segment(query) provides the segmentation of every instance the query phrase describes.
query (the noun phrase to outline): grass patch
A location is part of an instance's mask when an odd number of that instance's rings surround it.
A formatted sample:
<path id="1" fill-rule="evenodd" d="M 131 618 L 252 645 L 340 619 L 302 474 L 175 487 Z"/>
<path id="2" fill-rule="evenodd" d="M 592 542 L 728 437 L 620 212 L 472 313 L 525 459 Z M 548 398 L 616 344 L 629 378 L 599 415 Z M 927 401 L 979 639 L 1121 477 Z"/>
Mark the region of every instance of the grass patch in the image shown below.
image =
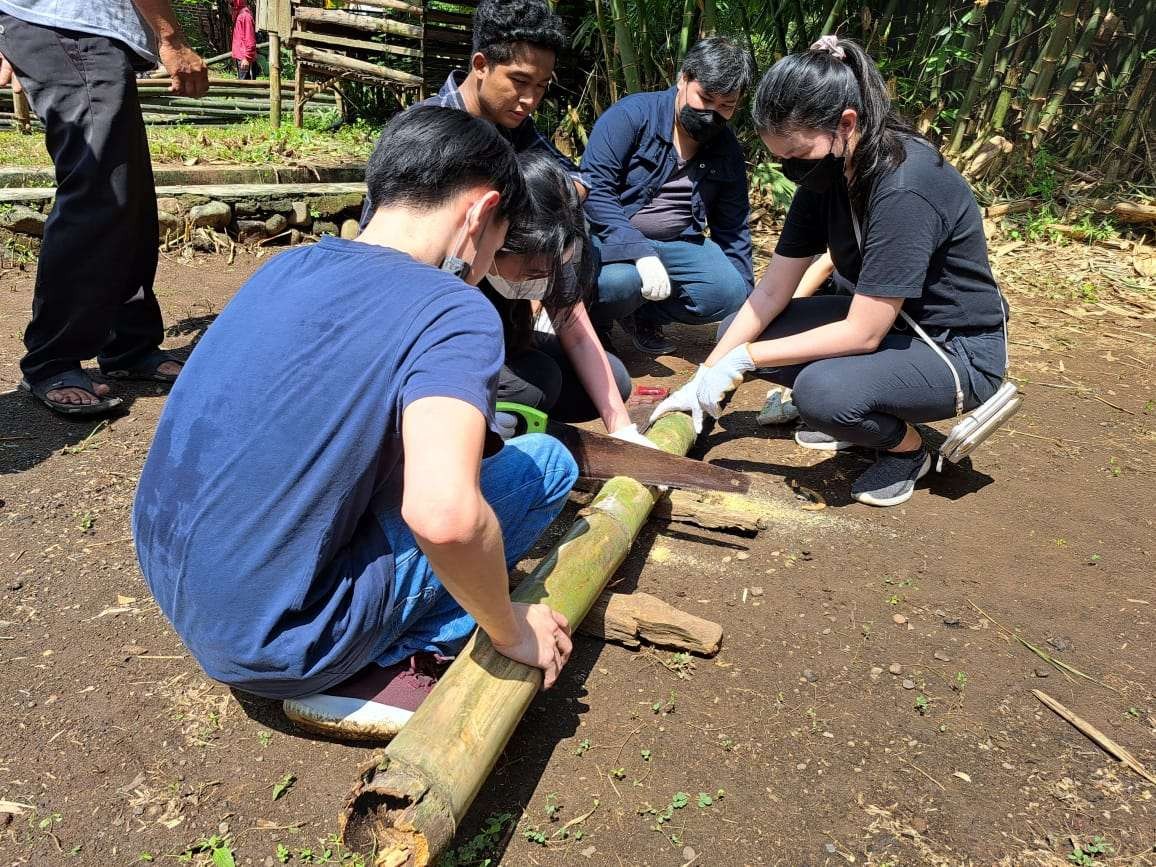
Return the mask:
<path id="1" fill-rule="evenodd" d="M 329 131 L 321 126 L 322 121 L 306 115 L 306 127 L 300 129 L 284 124 L 275 130 L 266 119 L 255 119 L 240 123 L 215 126 L 178 125 L 149 127 L 148 136 L 154 165 L 183 164 L 194 158 L 200 163 L 278 164 L 287 161 L 365 161 L 371 152 L 380 128 L 360 122 Z M 23 135 L 15 131 L 0 130 L 0 166 L 52 166 L 41 135 Z"/>

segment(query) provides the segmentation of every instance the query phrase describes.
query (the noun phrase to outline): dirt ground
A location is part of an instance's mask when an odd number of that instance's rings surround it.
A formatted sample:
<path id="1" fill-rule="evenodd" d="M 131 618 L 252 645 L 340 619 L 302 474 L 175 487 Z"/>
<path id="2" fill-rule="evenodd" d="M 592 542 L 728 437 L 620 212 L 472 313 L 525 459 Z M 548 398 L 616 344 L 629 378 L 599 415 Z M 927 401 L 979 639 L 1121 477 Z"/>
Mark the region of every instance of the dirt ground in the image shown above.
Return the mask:
<path id="1" fill-rule="evenodd" d="M 748 380 L 696 454 L 750 472 L 774 519 L 756 539 L 652 522 L 615 578 L 617 589 L 638 588 L 724 625 L 724 647 L 715 659 L 692 659 L 656 649 L 633 651 L 582 638 L 559 686 L 535 701 L 459 833 L 456 863 L 526 865 L 1156 865 L 1156 787 L 1117 762 L 1033 697 L 1043 689 L 1156 770 L 1156 497 L 1155 287 L 1132 271 L 1130 254 L 1099 248 L 1008 242 L 996 248 L 996 262 L 1013 307 L 1013 372 L 1027 394 L 1026 409 L 966 464 L 932 477 L 902 509 L 876 510 L 848 501 L 848 482 L 866 463 L 858 456 L 818 457 L 795 446 L 788 431 L 759 427 L 754 420 L 767 386 Z M 339 806 L 369 748 L 314 740 L 292 730 L 272 703 L 239 697 L 205 678 L 152 603 L 134 558 L 128 522 L 134 487 L 165 397 L 154 387 L 126 391 L 129 412 L 106 426 L 62 421 L 13 391 L 33 282 L 31 270 L 0 271 L 0 835 L 0 863 L 16 865 L 176 863 L 252 864 L 357 863 L 330 842 Z M 173 348 L 189 347 L 259 261 L 163 258 L 158 285 Z M 625 356 L 645 382 L 678 385 L 691 364 Z M 784 483 L 789 478 L 821 494 L 828 508 L 805 512 Z M 692 362 L 708 351 L 709 330 L 678 332 Z M 1014 638 L 1013 634 L 1089 677 L 1067 676 Z"/>

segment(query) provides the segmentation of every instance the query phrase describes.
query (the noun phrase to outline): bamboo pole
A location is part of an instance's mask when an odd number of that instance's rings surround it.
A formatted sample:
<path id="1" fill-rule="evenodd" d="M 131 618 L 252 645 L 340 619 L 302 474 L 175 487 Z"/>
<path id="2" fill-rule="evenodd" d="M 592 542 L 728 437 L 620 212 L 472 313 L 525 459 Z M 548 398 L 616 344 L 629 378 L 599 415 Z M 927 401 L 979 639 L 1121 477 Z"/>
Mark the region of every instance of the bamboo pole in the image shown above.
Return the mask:
<path id="1" fill-rule="evenodd" d="M 1034 82 L 1025 84 L 1030 90 L 1030 96 L 1026 106 L 1021 124 L 1021 133 L 1027 136 L 1033 135 L 1038 127 L 1038 120 L 1049 94 L 1053 78 L 1061 56 L 1072 32 L 1080 0 L 1062 0 L 1057 10 L 1055 23 L 1040 58 L 1040 62 Z"/>
<path id="2" fill-rule="evenodd" d="M 422 38 L 422 27 L 368 15 L 360 15 L 340 11 L 301 6 L 295 9 L 295 18 L 302 21 L 346 27 L 374 33 L 385 33 L 417 39 Z"/>
<path id="3" fill-rule="evenodd" d="M 356 59 L 334 52 L 316 48 L 307 45 L 299 44 L 294 48 L 298 58 L 310 64 L 354 73 L 378 82 L 385 81 L 413 87 L 419 86 L 422 82 L 420 77 L 414 74 L 392 69 L 370 62 Z"/>
<path id="4" fill-rule="evenodd" d="M 820 33 L 820 35 L 831 34 L 835 32 L 835 28 L 846 4 L 846 0 L 835 0 L 830 9 Z"/>
<path id="5" fill-rule="evenodd" d="M 964 136 L 982 83 L 989 81 L 996 56 L 1006 41 L 1011 23 L 1019 4 L 1019 0 L 1006 0 L 1003 10 L 988 38 L 964 97 L 952 131 L 950 144 L 948 149 L 951 154 L 961 152 Z"/>
<path id="6" fill-rule="evenodd" d="M 433 862 L 449 846 L 457 828 L 542 683 L 541 670 L 508 659 L 497 652 L 482 631 L 476 633 L 408 723 L 379 756 L 361 769 L 361 778 L 348 796 L 339 822 L 344 844 L 360 852 L 375 851 L 375 864 L 399 867 L 423 867 Z M 563 614 L 576 629 L 626 555 L 661 494 L 627 477 L 609 480 L 563 538 L 512 596 L 517 602 L 544 602 Z M 678 414 L 664 417 L 649 432 L 650 439 L 670 453 L 685 454 L 696 438 L 688 415 Z"/>
<path id="7" fill-rule="evenodd" d="M 305 91 L 305 73 L 303 64 L 298 60 L 295 64 L 293 110 L 293 123 L 294 127 L 299 129 L 303 127 L 303 119 L 304 105 L 306 100 Z"/>
<path id="8" fill-rule="evenodd" d="M 13 112 L 16 124 L 22 134 L 30 134 L 32 128 L 30 106 L 26 93 L 22 90 L 17 91 L 14 87 L 12 91 Z"/>
<path id="9" fill-rule="evenodd" d="M 604 58 L 609 95 L 611 104 L 618 101 L 618 89 L 604 14 L 601 0 L 593 0 L 598 32 Z"/>
<path id="10" fill-rule="evenodd" d="M 279 128 L 281 124 L 282 97 L 281 92 L 281 48 L 280 35 L 275 32 L 269 32 L 269 118 L 271 126 L 275 129 Z"/>
<path id="11" fill-rule="evenodd" d="M 1057 85 L 1047 102 L 1041 113 L 1034 143 L 1037 148 L 1042 143 L 1042 139 L 1050 130 L 1078 74 L 1084 58 L 1099 28 L 1104 11 L 1103 4 L 1097 3 L 1085 24 L 1076 44 L 1059 75 Z"/>
<path id="12" fill-rule="evenodd" d="M 638 63 L 633 41 L 633 37 L 628 25 L 625 0 L 609 0 L 615 31 L 615 43 L 621 69 L 628 93 L 635 93 L 642 90 Z"/>

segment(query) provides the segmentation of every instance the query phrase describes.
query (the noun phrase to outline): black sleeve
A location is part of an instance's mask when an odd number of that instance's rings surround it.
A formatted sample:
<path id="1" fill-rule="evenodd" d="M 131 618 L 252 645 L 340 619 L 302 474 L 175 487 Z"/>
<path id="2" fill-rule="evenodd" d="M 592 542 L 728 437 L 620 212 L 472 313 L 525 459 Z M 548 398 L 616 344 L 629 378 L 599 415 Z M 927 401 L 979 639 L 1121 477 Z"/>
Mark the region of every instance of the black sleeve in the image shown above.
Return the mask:
<path id="1" fill-rule="evenodd" d="M 824 253 L 828 245 L 828 234 L 823 195 L 800 188 L 796 192 L 792 200 L 782 231 L 774 252 L 781 256 L 792 258 L 807 258 Z"/>
<path id="2" fill-rule="evenodd" d="M 908 189 L 895 189 L 872 200 L 863 234 L 863 262 L 855 292 L 875 297 L 916 298 L 922 295 L 931 258 L 946 236 L 946 227 L 938 210 L 920 194 Z"/>

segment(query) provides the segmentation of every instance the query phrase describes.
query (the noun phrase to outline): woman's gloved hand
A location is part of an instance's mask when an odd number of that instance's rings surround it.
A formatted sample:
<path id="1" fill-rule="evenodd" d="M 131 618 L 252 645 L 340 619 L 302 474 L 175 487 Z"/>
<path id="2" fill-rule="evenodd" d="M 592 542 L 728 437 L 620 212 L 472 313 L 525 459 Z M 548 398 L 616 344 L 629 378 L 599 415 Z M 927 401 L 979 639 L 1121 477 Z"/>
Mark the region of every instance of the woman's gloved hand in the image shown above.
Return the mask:
<path id="1" fill-rule="evenodd" d="M 656 407 L 649 420 L 651 425 L 664 415 L 676 412 L 684 412 L 691 415 L 694 429 L 696 434 L 700 434 L 702 430 L 704 414 L 704 409 L 699 401 L 698 394 L 699 379 L 706 367 L 700 366 L 691 380 L 673 392 Z"/>
<path id="2" fill-rule="evenodd" d="M 734 390 L 743 380 L 745 374 L 757 367 L 750 356 L 749 344 L 742 344 L 732 350 L 712 366 L 701 366 L 698 376 L 698 401 L 703 410 L 717 419 L 721 412 L 721 402 L 725 395 Z"/>
<path id="3" fill-rule="evenodd" d="M 642 281 L 641 294 L 647 301 L 664 301 L 671 295 L 671 285 L 669 276 L 661 260 L 656 256 L 648 256 L 636 260 L 635 264 Z"/>
<path id="4" fill-rule="evenodd" d="M 630 443 L 657 449 L 657 445 L 644 435 L 640 433 L 636 424 L 629 424 L 609 433 L 611 437 Z"/>

